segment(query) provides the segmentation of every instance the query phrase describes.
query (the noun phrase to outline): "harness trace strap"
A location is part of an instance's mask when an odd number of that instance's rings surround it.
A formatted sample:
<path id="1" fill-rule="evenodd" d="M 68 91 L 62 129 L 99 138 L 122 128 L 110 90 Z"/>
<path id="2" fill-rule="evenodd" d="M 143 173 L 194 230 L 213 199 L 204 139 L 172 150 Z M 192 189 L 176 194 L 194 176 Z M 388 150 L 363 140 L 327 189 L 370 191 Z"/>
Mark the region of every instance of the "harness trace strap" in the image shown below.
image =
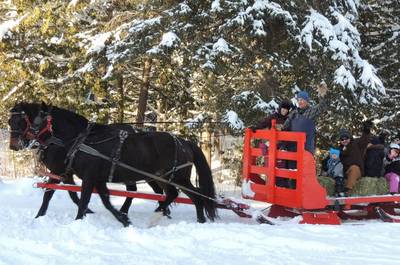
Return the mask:
<path id="1" fill-rule="evenodd" d="M 128 132 L 124 130 L 120 130 L 119 133 L 119 143 L 116 150 L 115 149 L 115 153 L 113 157 L 111 157 L 111 166 L 109 176 L 108 178 L 109 182 L 112 182 L 114 177 L 115 166 L 116 164 L 120 159 L 120 155 L 122 146 L 125 140 L 128 136 Z"/>
<path id="2" fill-rule="evenodd" d="M 193 165 L 193 162 L 187 162 L 178 166 L 175 164 L 172 169 L 160 176 L 135 168 L 127 164 L 120 161 L 120 154 L 122 146 L 124 142 L 128 136 L 128 132 L 124 130 L 120 130 L 119 137 L 120 139 L 119 144 L 115 152 L 114 157 L 110 157 L 103 154 L 94 148 L 84 143 L 90 132 L 92 126 L 93 125 L 89 124 L 87 130 L 79 135 L 67 155 L 67 168 L 66 172 L 72 171 L 72 164 L 75 156 L 78 151 L 101 158 L 108 161 L 112 163 L 110 172 L 109 177 L 109 181 L 112 182 L 115 169 L 116 165 L 154 180 L 167 184 L 174 186 L 182 190 L 187 191 L 194 194 L 212 201 L 217 202 L 214 198 L 205 195 L 193 190 L 187 188 L 183 186 L 171 181 L 173 179 L 165 179 L 165 177 L 178 171 L 182 169 Z M 177 148 L 179 140 L 174 138 L 175 143 Z M 179 162 L 176 158 L 175 163 Z"/>
<path id="3" fill-rule="evenodd" d="M 163 178 L 174 171 L 172 170 L 171 170 L 160 176 L 155 175 L 142 170 L 138 169 L 119 161 L 115 163 L 119 166 L 124 168 L 155 180 L 161 182 L 174 186 L 182 190 L 184 190 L 202 197 L 211 200 L 215 202 L 217 202 L 217 200 L 213 198 L 200 193 L 173 182 Z M 113 160 L 109 157 L 101 153 L 95 149 L 87 145 L 83 144 L 81 144 L 78 148 L 80 152 L 81 151 L 85 153 L 99 157 L 108 161 L 112 161 Z M 194 164 L 192 162 L 188 162 L 183 164 L 176 167 L 176 171 L 189 166 L 191 166 Z"/>
<path id="4" fill-rule="evenodd" d="M 89 123 L 85 131 L 79 134 L 72 146 L 69 150 L 66 156 L 65 163 L 67 165 L 66 169 L 66 173 L 70 172 L 72 169 L 72 165 L 76 154 L 79 150 L 80 145 L 82 145 L 84 141 L 85 141 L 89 134 L 93 125 L 92 123 Z"/>

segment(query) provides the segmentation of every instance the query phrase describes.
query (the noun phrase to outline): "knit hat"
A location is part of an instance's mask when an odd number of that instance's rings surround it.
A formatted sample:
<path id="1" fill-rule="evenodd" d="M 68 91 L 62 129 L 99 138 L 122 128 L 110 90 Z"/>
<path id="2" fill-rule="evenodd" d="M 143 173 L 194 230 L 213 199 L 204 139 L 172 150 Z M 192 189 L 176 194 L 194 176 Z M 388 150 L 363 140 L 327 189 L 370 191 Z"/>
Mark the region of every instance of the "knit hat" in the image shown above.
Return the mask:
<path id="1" fill-rule="evenodd" d="M 283 108 L 289 110 L 293 107 L 292 103 L 291 102 L 287 100 L 283 100 L 280 104 L 280 109 Z"/>
<path id="2" fill-rule="evenodd" d="M 400 150 L 400 146 L 399 145 L 395 143 L 391 143 L 389 147 L 391 149 L 395 149 Z"/>
<path id="3" fill-rule="evenodd" d="M 333 154 L 334 156 L 335 154 L 338 159 L 340 155 L 340 151 L 339 149 L 331 148 L 329 149 L 330 157 L 331 159 L 333 156 Z"/>
<path id="4" fill-rule="evenodd" d="M 351 134 L 347 129 L 341 128 L 343 129 L 340 129 L 339 133 L 339 137 L 340 139 L 345 138 L 351 139 L 349 138 L 351 138 Z"/>
<path id="5" fill-rule="evenodd" d="M 298 91 L 297 98 L 305 99 L 304 100 L 308 102 L 310 98 L 309 99 L 309 95 L 308 92 L 304 91 L 300 91 L 299 93 Z"/>

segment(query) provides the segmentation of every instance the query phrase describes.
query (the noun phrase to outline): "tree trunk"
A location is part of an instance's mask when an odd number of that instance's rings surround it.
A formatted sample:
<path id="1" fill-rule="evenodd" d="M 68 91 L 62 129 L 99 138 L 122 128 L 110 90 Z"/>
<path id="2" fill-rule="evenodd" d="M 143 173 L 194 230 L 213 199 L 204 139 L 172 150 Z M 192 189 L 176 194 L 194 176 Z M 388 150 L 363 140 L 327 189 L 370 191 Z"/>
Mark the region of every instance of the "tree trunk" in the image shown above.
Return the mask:
<path id="1" fill-rule="evenodd" d="M 144 63 L 142 81 L 143 79 L 142 85 L 140 89 L 139 100 L 138 106 L 137 117 L 136 122 L 138 123 L 137 127 L 143 127 L 144 118 L 147 105 L 148 93 L 150 82 L 150 74 L 152 62 L 150 58 L 146 58 Z"/>
<path id="2" fill-rule="evenodd" d="M 208 163 L 211 168 L 211 147 L 211 132 L 209 126 L 207 125 L 205 129 L 202 133 L 202 149 Z"/>
<path id="3" fill-rule="evenodd" d="M 159 131 L 163 131 L 164 129 L 162 122 L 165 121 L 165 117 L 164 113 L 165 113 L 163 108 L 162 99 L 160 96 L 157 96 L 157 111 L 158 117 L 156 125 L 156 130 Z"/>
<path id="4" fill-rule="evenodd" d="M 221 159 L 222 155 L 222 135 L 223 135 L 222 131 L 216 131 L 218 132 L 214 135 L 215 153 L 214 151 L 216 158 L 219 160 L 223 160 Z"/>
<path id="5" fill-rule="evenodd" d="M 124 121 L 124 108 L 125 98 L 123 82 L 123 78 L 122 74 L 120 74 L 117 76 L 116 85 L 117 89 L 120 95 L 120 98 L 118 104 L 119 105 L 118 112 L 118 121 L 119 123 L 123 123 Z"/>

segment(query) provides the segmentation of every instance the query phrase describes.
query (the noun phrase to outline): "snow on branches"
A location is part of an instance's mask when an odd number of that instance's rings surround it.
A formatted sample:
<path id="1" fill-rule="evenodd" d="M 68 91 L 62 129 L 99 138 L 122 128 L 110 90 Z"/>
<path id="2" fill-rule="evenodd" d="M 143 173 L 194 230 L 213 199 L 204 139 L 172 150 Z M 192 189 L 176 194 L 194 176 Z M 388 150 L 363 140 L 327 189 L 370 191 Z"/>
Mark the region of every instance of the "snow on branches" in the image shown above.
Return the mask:
<path id="1" fill-rule="evenodd" d="M 245 128 L 243 121 L 241 120 L 236 112 L 228 109 L 223 117 L 222 121 L 227 123 L 229 127 L 235 130 L 241 130 Z"/>
<path id="2" fill-rule="evenodd" d="M 11 34 L 11 30 L 12 30 L 17 27 L 22 20 L 26 17 L 26 15 L 19 18 L 14 18 L 6 21 L 2 23 L 0 23 L 0 40 L 1 42 L 3 38 Z M 14 16 L 14 13 L 11 15 Z"/>
<path id="3" fill-rule="evenodd" d="M 373 66 L 359 56 L 360 42 L 360 34 L 357 29 L 352 23 L 353 16 L 350 14 L 343 15 L 337 10 L 331 7 L 330 13 L 328 17 L 311 8 L 310 14 L 306 16 L 303 28 L 299 36 L 303 44 L 309 49 L 310 53 L 321 51 L 328 54 L 335 61 L 340 65 L 334 73 L 334 82 L 339 85 L 355 94 L 358 87 L 361 87 L 361 96 L 359 93 L 360 103 L 367 103 L 369 99 L 376 103 L 376 95 L 386 93 L 382 82 L 377 75 Z M 348 6 L 352 9 L 358 6 L 358 3 L 351 1 L 347 1 Z"/>
<path id="4" fill-rule="evenodd" d="M 164 34 L 163 33 L 162 38 L 159 44 L 153 47 L 146 52 L 149 54 L 157 54 L 162 53 L 164 49 L 170 49 L 179 46 L 180 40 L 180 38 L 173 32 L 168 32 Z"/>

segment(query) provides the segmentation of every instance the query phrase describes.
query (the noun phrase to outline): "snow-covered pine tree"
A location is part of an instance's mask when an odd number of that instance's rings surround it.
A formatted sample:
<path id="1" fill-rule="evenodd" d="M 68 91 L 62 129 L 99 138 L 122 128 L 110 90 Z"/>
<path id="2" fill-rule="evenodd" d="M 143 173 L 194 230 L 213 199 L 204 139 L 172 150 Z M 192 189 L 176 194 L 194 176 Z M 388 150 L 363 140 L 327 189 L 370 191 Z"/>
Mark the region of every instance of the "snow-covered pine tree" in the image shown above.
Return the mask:
<path id="1" fill-rule="evenodd" d="M 360 21 L 359 26 L 361 34 L 362 44 L 362 49 L 361 54 L 366 57 L 370 61 L 377 66 L 377 74 L 381 77 L 386 88 L 387 95 L 383 97 L 381 105 L 370 114 L 380 123 L 380 127 L 392 132 L 392 138 L 397 130 L 399 131 L 400 122 L 399 117 L 400 108 L 398 103 L 400 100 L 400 77 L 399 73 L 400 63 L 400 55 L 399 51 L 400 43 L 400 2 L 391 0 L 379 1 L 372 0 L 364 2 L 360 14 Z"/>
<path id="2" fill-rule="evenodd" d="M 0 55 L 4 58 L 0 63 L 0 68 L 6 73 L 0 77 L 2 85 L 1 95 L 4 103 L 1 107 L 5 109 L 0 113 L 6 113 L 10 106 L 16 101 L 38 101 L 43 100 L 50 103 L 78 109 L 84 101 L 86 92 L 83 80 L 75 77 L 72 73 L 83 57 L 75 34 L 81 29 L 74 26 L 71 20 L 67 4 L 63 1 L 40 2 L 34 1 L 19 1 L 14 5 L 9 1 L 14 12 L 12 17 L 2 24 L 14 21 L 14 25 L 7 30 L 0 43 L 1 47 Z"/>
<path id="3" fill-rule="evenodd" d="M 11 21 L 10 27 L 2 34 L 0 71 L 2 80 L 1 95 L 4 99 L 4 109 L 24 94 L 30 99 L 50 99 L 55 104 L 70 106 L 83 113 L 90 114 L 94 120 L 106 122 L 121 121 L 134 121 L 139 100 L 139 93 L 143 78 L 143 63 L 150 58 L 152 63 L 149 78 L 147 109 L 156 112 L 160 121 L 178 121 L 199 117 L 212 122 L 232 121 L 234 126 L 241 124 L 242 128 L 251 124 L 265 111 L 270 111 L 281 98 L 292 98 L 297 89 L 306 89 L 316 98 L 314 87 L 324 78 L 330 89 L 329 100 L 331 107 L 319 128 L 324 137 L 319 137 L 328 143 L 339 127 L 370 117 L 384 94 L 383 85 L 374 68 L 366 59 L 370 59 L 369 54 L 363 51 L 360 19 L 364 11 L 358 0 L 305 1 L 258 0 L 248 1 L 140 1 L 118 1 L 98 0 L 88 2 L 84 1 L 18 2 L 18 6 L 11 7 L 15 12 L 8 13 L 9 7 L 2 7 L 0 12 L 15 17 L 3 18 L 2 29 L 6 21 Z M 170 126 L 163 129 L 178 130 L 185 134 L 190 130 L 176 126 Z M 237 120 L 232 119 L 236 114 Z"/>

